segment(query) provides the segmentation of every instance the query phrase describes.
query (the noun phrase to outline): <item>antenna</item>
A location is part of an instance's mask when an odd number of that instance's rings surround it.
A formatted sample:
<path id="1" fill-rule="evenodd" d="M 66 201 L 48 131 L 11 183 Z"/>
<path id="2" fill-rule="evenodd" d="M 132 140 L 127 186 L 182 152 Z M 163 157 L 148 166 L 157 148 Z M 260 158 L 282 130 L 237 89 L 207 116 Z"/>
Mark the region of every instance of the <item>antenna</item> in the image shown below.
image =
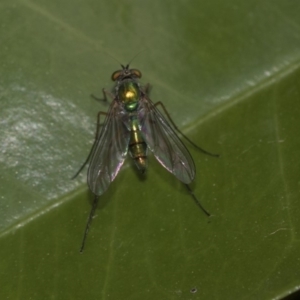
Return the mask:
<path id="1" fill-rule="evenodd" d="M 134 56 L 129 62 L 127 65 L 129 66 L 131 63 L 138 55 L 146 50 L 146 48 L 144 48 L 144 49 L 140 51 L 135 55 Z"/>

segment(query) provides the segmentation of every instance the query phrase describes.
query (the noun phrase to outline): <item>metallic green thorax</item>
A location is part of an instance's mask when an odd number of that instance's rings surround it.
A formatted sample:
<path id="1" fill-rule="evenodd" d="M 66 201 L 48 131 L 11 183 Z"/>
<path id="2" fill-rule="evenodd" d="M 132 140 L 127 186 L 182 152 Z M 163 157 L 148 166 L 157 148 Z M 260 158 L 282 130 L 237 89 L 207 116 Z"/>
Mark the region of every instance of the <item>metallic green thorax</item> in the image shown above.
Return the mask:
<path id="1" fill-rule="evenodd" d="M 140 90 L 138 84 L 135 82 L 129 81 L 125 81 L 120 84 L 120 85 L 118 89 L 118 94 L 119 98 L 122 102 L 124 105 L 126 110 L 130 112 L 135 111 L 137 107 L 138 102 L 140 98 Z"/>
<path id="2" fill-rule="evenodd" d="M 136 112 L 141 95 L 140 89 L 137 83 L 132 81 L 125 81 L 120 84 L 118 89 L 118 93 L 119 99 L 124 105 L 125 109 L 130 113 L 130 124 L 131 132 L 130 130 L 129 152 L 131 156 L 134 160 L 137 167 L 141 173 L 145 173 L 147 166 L 147 146 L 143 138 L 142 134 L 140 130 L 140 125 L 137 116 Z"/>

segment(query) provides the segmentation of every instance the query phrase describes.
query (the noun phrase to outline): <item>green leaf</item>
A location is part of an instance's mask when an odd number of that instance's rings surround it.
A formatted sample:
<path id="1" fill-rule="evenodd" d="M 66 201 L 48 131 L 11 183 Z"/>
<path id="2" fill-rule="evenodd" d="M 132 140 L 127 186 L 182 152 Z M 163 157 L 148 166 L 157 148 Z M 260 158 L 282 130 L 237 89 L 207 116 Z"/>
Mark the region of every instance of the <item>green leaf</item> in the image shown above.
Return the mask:
<path id="1" fill-rule="evenodd" d="M 300 225 L 298 200 L 300 195 L 299 162 L 300 67 L 299 1 L 217 1 L 92 1 L 36 1 L 32 0 L 6 1 L 1 2 L 0 63 L 1 134 L 0 139 L 0 254 L 2 259 L 0 271 L 0 299 L 279 299 L 299 289 L 300 281 L 299 237 Z M 142 82 L 152 84 L 151 99 L 164 103 L 176 124 L 196 143 L 209 151 L 221 154 L 220 158 L 206 156 L 187 144 L 195 160 L 198 175 L 191 187 L 203 205 L 212 215 L 209 219 L 197 208 L 184 187 L 150 156 L 147 178 L 141 179 L 129 161 L 102 197 L 89 233 L 84 254 L 78 253 L 93 198 L 86 187 L 85 172 L 74 180 L 70 180 L 87 156 L 95 135 L 97 112 L 108 108 L 88 97 L 91 93 L 101 96 L 103 87 L 111 88 L 110 75 L 120 67 L 116 60 L 139 69 L 143 74 Z"/>

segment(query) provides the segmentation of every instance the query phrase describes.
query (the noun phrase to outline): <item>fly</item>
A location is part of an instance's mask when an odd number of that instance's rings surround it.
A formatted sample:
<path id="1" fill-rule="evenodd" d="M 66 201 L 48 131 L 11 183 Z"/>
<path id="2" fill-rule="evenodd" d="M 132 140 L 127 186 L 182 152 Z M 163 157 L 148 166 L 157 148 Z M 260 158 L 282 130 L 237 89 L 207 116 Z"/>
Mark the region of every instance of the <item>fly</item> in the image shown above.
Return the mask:
<path id="1" fill-rule="evenodd" d="M 82 254 L 91 222 L 96 209 L 99 198 L 107 189 L 120 170 L 128 154 L 130 155 L 140 173 L 144 174 L 147 168 L 147 157 L 150 150 L 162 166 L 175 176 L 179 180 L 183 183 L 199 208 L 208 216 L 210 215 L 207 210 L 203 207 L 191 189 L 189 185 L 195 178 L 195 165 L 190 153 L 174 131 L 176 131 L 196 148 L 200 151 L 206 154 L 217 157 L 220 156 L 206 151 L 195 144 L 177 128 L 162 102 L 153 103 L 149 97 L 150 85 L 141 86 L 139 80 L 142 76 L 141 72 L 136 69 L 130 69 L 129 64 L 125 66 L 121 65 L 122 69 L 114 72 L 110 78 L 116 83 L 111 93 L 102 89 L 104 99 L 99 99 L 93 96 L 96 100 L 108 102 L 107 96 L 112 97 L 112 101 L 107 112 L 98 112 L 96 136 L 95 141 L 89 155 L 84 163 L 73 178 L 77 177 L 87 163 L 90 162 L 87 177 L 87 182 L 90 189 L 94 196 L 94 201 L 87 222 L 80 250 Z M 104 124 L 100 123 L 100 116 L 105 116 Z M 158 109 L 160 106 L 165 115 Z"/>

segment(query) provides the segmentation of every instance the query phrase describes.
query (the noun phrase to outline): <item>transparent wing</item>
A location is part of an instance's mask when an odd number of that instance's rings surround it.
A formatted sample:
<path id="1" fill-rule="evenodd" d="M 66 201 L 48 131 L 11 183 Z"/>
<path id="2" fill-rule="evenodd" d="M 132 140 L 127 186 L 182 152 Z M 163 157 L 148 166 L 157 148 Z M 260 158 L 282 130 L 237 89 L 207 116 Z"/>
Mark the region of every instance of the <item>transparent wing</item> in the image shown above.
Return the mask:
<path id="1" fill-rule="evenodd" d="M 128 150 L 129 138 L 130 133 L 128 127 L 128 118 L 127 114 L 122 107 L 117 102 L 113 102 L 110 107 L 108 114 L 104 122 L 99 138 L 95 144 L 88 170 L 87 180 L 89 187 L 94 194 L 99 195 L 103 194 L 105 192 L 109 185 L 115 178 L 124 162 Z"/>
<path id="2" fill-rule="evenodd" d="M 189 152 L 162 114 L 148 97 L 146 96 L 141 98 L 138 113 L 138 117 L 141 125 L 141 129 L 144 138 L 149 148 L 153 153 L 156 158 L 166 169 L 177 177 L 181 181 L 186 184 L 189 184 L 195 178 L 195 167 L 194 162 Z"/>

